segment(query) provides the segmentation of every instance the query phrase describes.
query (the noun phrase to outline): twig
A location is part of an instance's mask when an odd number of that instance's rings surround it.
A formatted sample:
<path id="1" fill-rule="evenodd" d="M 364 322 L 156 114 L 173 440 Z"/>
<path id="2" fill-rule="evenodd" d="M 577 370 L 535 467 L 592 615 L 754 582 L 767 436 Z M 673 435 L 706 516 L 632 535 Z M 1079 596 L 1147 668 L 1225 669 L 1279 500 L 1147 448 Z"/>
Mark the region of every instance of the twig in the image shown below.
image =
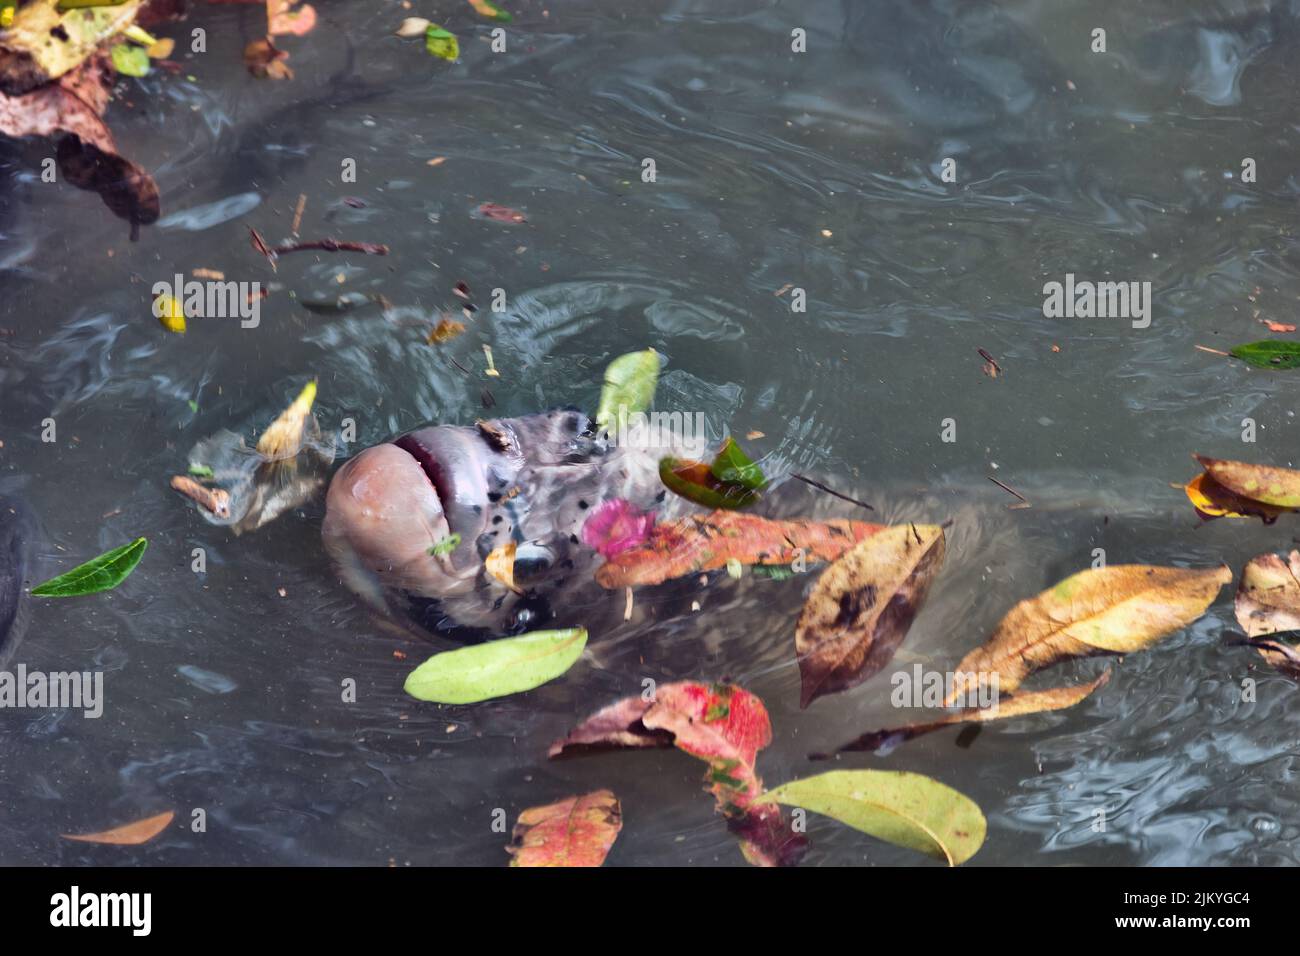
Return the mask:
<path id="1" fill-rule="evenodd" d="M 1022 495 L 996 478 L 991 476 L 985 476 L 992 482 L 1015 497 L 1026 506 L 1030 506 L 1030 502 Z"/>
<path id="2" fill-rule="evenodd" d="M 797 473 L 791 473 L 791 476 L 836 497 L 857 505 L 871 511 L 875 510 L 870 504 L 841 493 L 836 491 L 817 481 Z"/>
<path id="3" fill-rule="evenodd" d="M 1226 357 L 1232 357 L 1230 353 L 1200 345 L 1195 345 L 1194 348 L 1206 352 Z"/>
<path id="4" fill-rule="evenodd" d="M 280 255 L 298 251 L 313 250 L 332 252 L 348 251 L 364 253 L 370 255 L 388 255 L 389 249 L 388 245 L 362 242 L 342 241 L 328 238 L 316 241 L 282 244 L 272 250 L 273 254 Z"/>
<path id="5" fill-rule="evenodd" d="M 298 236 L 307 198 L 306 194 L 299 194 L 291 229 L 292 234 L 296 237 Z"/>

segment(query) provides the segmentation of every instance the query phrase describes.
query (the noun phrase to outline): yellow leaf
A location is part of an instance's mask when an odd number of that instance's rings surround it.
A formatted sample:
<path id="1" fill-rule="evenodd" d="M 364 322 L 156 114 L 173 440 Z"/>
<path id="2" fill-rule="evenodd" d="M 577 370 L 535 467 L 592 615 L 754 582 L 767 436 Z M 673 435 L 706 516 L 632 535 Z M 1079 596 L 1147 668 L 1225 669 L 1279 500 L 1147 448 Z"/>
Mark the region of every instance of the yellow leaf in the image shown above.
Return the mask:
<path id="1" fill-rule="evenodd" d="M 257 443 L 257 451 L 272 461 L 295 457 L 301 446 L 303 429 L 316 395 L 317 385 L 314 380 L 306 385 L 295 400 L 263 433 Z"/>
<path id="2" fill-rule="evenodd" d="M 1284 509 L 1300 508 L 1300 470 L 1260 465 L 1238 461 L 1214 459 L 1198 455 L 1193 455 L 1219 485 L 1243 498 Z"/>
<path id="3" fill-rule="evenodd" d="M 512 541 L 495 549 L 487 555 L 484 562 L 487 573 L 494 578 L 516 593 L 522 594 L 524 590 L 517 586 L 514 580 L 514 566 L 517 549 L 516 543 Z"/>
<path id="4" fill-rule="evenodd" d="M 186 333 L 187 326 L 182 303 L 174 297 L 165 293 L 156 298 L 153 304 L 153 311 L 155 316 L 166 329 L 175 333 Z"/>
<path id="5" fill-rule="evenodd" d="M 1135 565 L 1116 565 L 1077 573 L 1031 599 L 1022 601 L 1006 615 L 991 637 L 957 664 L 953 690 L 944 703 L 948 703 L 997 677 L 999 691 L 1013 692 L 1027 675 L 1064 659 L 1104 653 L 1120 654 L 1142 650 L 1160 638 L 1198 619 L 1233 575 L 1226 566 L 1204 569 L 1189 569 Z"/>
<path id="6" fill-rule="evenodd" d="M 147 48 L 147 54 L 152 59 L 168 59 L 173 53 L 175 44 L 173 39 L 169 38 L 161 38 Z"/>

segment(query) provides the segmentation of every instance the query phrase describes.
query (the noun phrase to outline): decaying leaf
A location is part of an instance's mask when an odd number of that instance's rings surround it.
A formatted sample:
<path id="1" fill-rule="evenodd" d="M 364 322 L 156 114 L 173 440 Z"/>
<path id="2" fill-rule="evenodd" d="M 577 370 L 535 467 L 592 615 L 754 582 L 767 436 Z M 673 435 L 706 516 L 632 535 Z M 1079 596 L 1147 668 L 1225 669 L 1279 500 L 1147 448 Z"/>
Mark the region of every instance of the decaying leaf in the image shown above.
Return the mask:
<path id="1" fill-rule="evenodd" d="M 1300 470 L 1260 465 L 1238 461 L 1214 459 L 1199 455 L 1193 455 L 1219 485 L 1236 494 L 1249 500 L 1285 509 L 1300 508 Z"/>
<path id="2" fill-rule="evenodd" d="M 710 465 L 703 462 L 666 457 L 659 461 L 659 477 L 667 488 L 679 496 L 696 504 L 714 509 L 737 510 L 755 503 L 760 497 L 756 491 L 738 484 L 717 480 Z"/>
<path id="3" fill-rule="evenodd" d="M 911 625 L 945 556 L 945 537 L 939 525 L 908 525 L 888 527 L 864 539 L 824 570 L 806 601 L 797 626 L 795 639 L 802 680 L 801 707 L 806 707 L 817 697 L 855 687 L 882 669 L 889 662 Z"/>
<path id="4" fill-rule="evenodd" d="M 315 27 L 317 20 L 316 10 L 309 4 L 304 4 L 296 8 L 292 7 L 292 0 L 267 0 L 268 28 L 268 36 L 289 35 L 304 36 Z"/>
<path id="5" fill-rule="evenodd" d="M 939 711 L 926 718 L 901 726 L 867 733 L 836 749 L 835 753 L 861 751 L 876 751 L 945 727 L 970 722 L 982 722 L 1054 711 L 1069 708 L 1082 701 L 1108 682 L 1111 674 L 1109 669 L 1094 681 L 1081 685 L 1026 692 L 998 697 L 996 706 L 985 708 L 973 706 L 954 711 Z M 809 759 L 829 759 L 830 754 L 812 754 Z"/>
<path id="6" fill-rule="evenodd" d="M 61 11 L 53 0 L 36 0 L 25 4 L 17 11 L 12 24 L 0 38 L 0 93 L 16 96 L 31 91 L 76 69 L 107 40 L 123 31 L 133 23 L 143 0 L 126 0 L 115 5 Z"/>
<path id="7" fill-rule="evenodd" d="M 598 867 L 602 865 L 622 827 L 621 805 L 612 791 L 602 789 L 582 796 L 571 796 L 547 805 L 528 809 L 521 814 L 512 832 L 513 844 L 506 849 L 512 856 L 511 867 Z"/>
<path id="8" fill-rule="evenodd" d="M 781 785 L 761 797 L 763 802 L 773 801 L 823 814 L 894 845 L 912 849 L 956 867 L 975 854 L 984 842 L 987 825 L 980 808 L 965 795 L 931 778 L 910 772 L 858 770 L 830 772 Z"/>
<path id="9" fill-rule="evenodd" d="M 437 324 L 427 337 L 428 344 L 439 344 L 457 337 L 465 331 L 465 325 L 460 322 L 444 317 Z"/>
<path id="10" fill-rule="evenodd" d="M 641 696 L 629 697 L 597 712 L 550 748 L 550 757 L 594 750 L 674 746 L 708 763 L 707 784 L 731 830 L 741 838 L 742 853 L 755 865 L 794 865 L 803 854 L 807 841 L 792 831 L 774 804 L 754 805 L 755 799 L 763 793 L 763 785 L 755 770 L 756 754 L 771 742 L 771 726 L 763 701 L 739 687 L 726 684 L 710 685 L 687 681 L 659 686 L 650 701 Z"/>
<path id="11" fill-rule="evenodd" d="M 985 644 L 965 656 L 955 670 L 954 688 L 945 703 L 976 692 L 997 673 L 999 691 L 1013 692 L 1027 675 L 1064 659 L 1105 653 L 1120 654 L 1142 650 L 1162 637 L 1192 623 L 1204 613 L 1233 573 L 1225 566 L 1203 569 L 1188 569 L 1139 565 L 1116 565 L 1079 572 L 1011 610 Z"/>
<path id="12" fill-rule="evenodd" d="M 1259 517 L 1267 524 L 1272 524 L 1278 516 L 1290 510 L 1276 507 L 1242 497 L 1221 486 L 1209 473 L 1204 472 L 1186 484 L 1184 490 L 1200 516 L 1206 520 L 1223 517 L 1236 518 Z"/>
<path id="13" fill-rule="evenodd" d="M 88 834 L 61 834 L 64 839 L 75 841 L 99 844 L 132 846 L 147 843 L 163 832 L 171 823 L 175 815 L 174 811 L 168 811 L 148 818 L 105 831 Z"/>
<path id="14" fill-rule="evenodd" d="M 843 519 L 827 521 L 779 521 L 728 511 L 716 511 L 706 515 L 691 516 L 654 526 L 645 543 L 611 556 L 596 572 L 595 579 L 606 589 L 655 584 L 684 575 L 723 568 L 733 558 L 744 564 L 791 565 L 800 558 L 808 562 L 834 561 L 860 541 L 884 529 L 882 525 Z"/>
<path id="15" fill-rule="evenodd" d="M 1248 643 L 1256 648 L 1269 664 L 1291 677 L 1300 679 L 1300 654 L 1290 645 L 1282 641 L 1262 638 L 1282 633 L 1300 631 L 1300 551 L 1293 550 L 1286 561 L 1274 554 L 1265 554 L 1252 559 L 1243 569 L 1235 602 L 1235 616 L 1249 639 Z"/>
<path id="16" fill-rule="evenodd" d="M 498 204 L 489 202 L 481 204 L 475 212 L 482 218 L 494 221 L 513 223 L 522 223 L 526 221 L 525 214 L 517 210 Z"/>
<path id="17" fill-rule="evenodd" d="M 293 79 L 293 70 L 287 65 L 288 53 L 275 47 L 269 37 L 259 37 L 248 44 L 244 50 L 243 57 L 246 68 L 254 77 L 276 79 Z"/>
<path id="18" fill-rule="evenodd" d="M 304 426 L 312 407 L 317 390 L 317 384 L 314 380 L 307 383 L 294 401 L 261 435 L 256 446 L 257 451 L 271 462 L 295 457 L 302 446 Z"/>
<path id="19" fill-rule="evenodd" d="M 493 549 L 484 560 L 484 567 L 488 575 L 500 582 L 512 591 L 521 595 L 524 591 L 514 582 L 514 567 L 518 545 L 514 541 L 510 541 L 505 544 Z"/>

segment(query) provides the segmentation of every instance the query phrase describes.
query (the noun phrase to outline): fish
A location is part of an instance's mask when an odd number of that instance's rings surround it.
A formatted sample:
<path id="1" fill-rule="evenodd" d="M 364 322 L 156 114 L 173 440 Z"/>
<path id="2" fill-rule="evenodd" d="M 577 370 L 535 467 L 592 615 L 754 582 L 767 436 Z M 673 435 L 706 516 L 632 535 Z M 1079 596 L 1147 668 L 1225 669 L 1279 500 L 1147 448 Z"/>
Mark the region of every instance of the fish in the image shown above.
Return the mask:
<path id="1" fill-rule="evenodd" d="M 33 514 L 21 498 L 11 495 L 0 495 L 0 668 L 5 667 L 13 658 L 26 632 L 29 617 L 28 598 L 26 593 L 36 535 L 36 524 Z"/>

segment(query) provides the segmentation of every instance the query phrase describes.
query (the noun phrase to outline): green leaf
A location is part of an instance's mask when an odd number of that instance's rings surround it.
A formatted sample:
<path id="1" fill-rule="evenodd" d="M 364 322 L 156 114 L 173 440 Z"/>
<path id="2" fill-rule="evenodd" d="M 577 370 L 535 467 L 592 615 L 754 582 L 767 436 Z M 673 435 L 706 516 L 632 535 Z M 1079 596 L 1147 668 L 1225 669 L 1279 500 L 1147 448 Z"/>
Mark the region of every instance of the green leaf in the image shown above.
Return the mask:
<path id="1" fill-rule="evenodd" d="M 1255 367 L 1279 370 L 1300 367 L 1300 343 L 1280 340 L 1263 340 L 1237 346 L 1228 352 L 1232 357 L 1240 359 Z"/>
<path id="2" fill-rule="evenodd" d="M 112 589 L 122 582 L 134 569 L 141 559 L 147 546 L 147 541 L 143 536 L 128 544 L 109 551 L 85 563 L 34 588 L 31 593 L 35 596 L 48 597 L 74 597 Z"/>
<path id="3" fill-rule="evenodd" d="M 203 478 L 213 478 L 214 474 L 213 469 L 206 465 L 195 463 L 190 463 L 188 471 L 191 476 Z"/>
<path id="4" fill-rule="evenodd" d="M 460 533 L 454 533 L 440 540 L 428 549 L 429 554 L 435 556 L 441 556 L 449 554 L 460 544 L 462 539 Z"/>
<path id="5" fill-rule="evenodd" d="M 143 47 L 128 43 L 118 43 L 111 48 L 111 58 L 115 69 L 121 74 L 134 77 L 143 77 L 149 73 L 150 69 L 148 53 Z"/>
<path id="6" fill-rule="evenodd" d="M 715 488 L 693 481 L 679 473 L 678 468 L 691 468 L 693 463 L 683 461 L 668 456 L 659 461 L 659 472 L 662 482 L 677 495 L 707 508 L 734 510 L 744 508 L 759 498 L 755 491 L 734 485 L 719 486 Z M 702 472 L 705 468 L 701 463 L 698 467 Z"/>
<path id="7" fill-rule="evenodd" d="M 530 690 L 562 675 L 578 660 L 585 646 L 588 634 L 584 628 L 532 632 L 516 637 L 498 640 L 437 654 L 423 663 L 407 677 L 404 688 L 407 693 L 420 700 L 452 704 L 472 703 Z"/>
<path id="8" fill-rule="evenodd" d="M 711 474 L 721 482 L 740 486 L 750 490 L 760 490 L 766 487 L 768 483 L 760 467 L 745 455 L 733 438 L 729 436 L 710 467 Z"/>
<path id="9" fill-rule="evenodd" d="M 425 33 L 426 48 L 429 53 L 445 60 L 455 62 L 459 57 L 459 48 L 458 41 L 454 34 L 435 24 L 430 24 Z"/>
<path id="10" fill-rule="evenodd" d="M 596 416 L 597 427 L 601 429 L 616 426 L 621 411 L 623 415 L 646 411 L 653 401 L 659 370 L 659 355 L 653 348 L 621 355 L 608 365 L 604 374 L 604 383 Z"/>
<path id="11" fill-rule="evenodd" d="M 965 795 L 927 776 L 908 772 L 860 770 L 830 772 L 784 784 L 766 793 L 757 802 L 777 802 L 822 814 L 893 844 L 920 852 L 955 866 L 974 856 L 984 841 L 987 823 L 979 807 Z"/>

